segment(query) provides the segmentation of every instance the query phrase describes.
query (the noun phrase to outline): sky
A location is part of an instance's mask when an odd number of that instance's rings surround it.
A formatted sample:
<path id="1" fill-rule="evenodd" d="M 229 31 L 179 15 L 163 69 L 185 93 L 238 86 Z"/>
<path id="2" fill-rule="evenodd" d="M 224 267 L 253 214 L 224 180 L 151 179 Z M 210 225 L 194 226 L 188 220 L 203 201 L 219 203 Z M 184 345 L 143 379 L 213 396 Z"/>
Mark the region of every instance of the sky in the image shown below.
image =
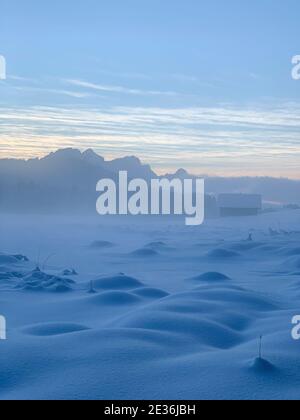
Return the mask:
<path id="1" fill-rule="evenodd" d="M 249 1 L 225 0 L 59 0 L 0 0 L 0 55 L 5 57 L 7 64 L 7 79 L 0 81 L 0 158 L 14 157 L 23 158 L 39 157 L 59 148 L 74 147 L 83 150 L 90 147 L 108 159 L 135 154 L 160 173 L 173 171 L 183 166 L 192 172 L 230 176 L 250 175 L 300 178 L 300 82 L 292 79 L 292 57 L 300 54 L 300 0 L 255 0 Z"/>

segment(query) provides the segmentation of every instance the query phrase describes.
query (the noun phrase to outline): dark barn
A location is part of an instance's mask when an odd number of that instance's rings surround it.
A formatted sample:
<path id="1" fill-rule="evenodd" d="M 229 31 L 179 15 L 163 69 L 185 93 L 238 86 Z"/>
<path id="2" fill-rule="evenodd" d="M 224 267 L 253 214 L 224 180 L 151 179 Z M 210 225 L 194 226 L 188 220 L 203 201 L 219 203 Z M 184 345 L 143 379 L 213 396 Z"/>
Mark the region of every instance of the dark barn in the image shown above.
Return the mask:
<path id="1" fill-rule="evenodd" d="M 218 198 L 218 205 L 221 217 L 231 217 L 235 216 L 237 217 L 258 215 L 262 208 L 262 199 L 261 195 L 251 194 L 220 194 Z"/>

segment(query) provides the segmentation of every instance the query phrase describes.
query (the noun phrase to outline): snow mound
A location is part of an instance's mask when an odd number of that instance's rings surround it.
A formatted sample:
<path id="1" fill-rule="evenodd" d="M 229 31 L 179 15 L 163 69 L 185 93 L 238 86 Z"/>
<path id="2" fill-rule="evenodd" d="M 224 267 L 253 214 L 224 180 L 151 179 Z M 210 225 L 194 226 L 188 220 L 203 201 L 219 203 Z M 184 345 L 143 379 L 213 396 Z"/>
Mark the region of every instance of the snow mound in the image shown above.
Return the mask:
<path id="1" fill-rule="evenodd" d="M 297 276 L 300 277 L 300 272 L 298 271 L 294 272 L 289 275 L 293 276 Z"/>
<path id="2" fill-rule="evenodd" d="M 221 324 L 225 325 L 229 328 L 238 332 L 241 332 L 246 330 L 250 327 L 254 320 L 249 316 L 242 314 L 243 313 L 228 310 L 224 313 L 216 313 L 212 317 L 213 320 Z"/>
<path id="3" fill-rule="evenodd" d="M 69 276 L 78 276 L 78 274 L 75 269 L 65 269 L 64 271 L 63 269 L 62 275 L 66 277 Z"/>
<path id="4" fill-rule="evenodd" d="M 154 331 L 176 335 L 180 341 L 191 342 L 195 341 L 201 346 L 219 349 L 230 349 L 248 340 L 244 334 L 257 317 L 256 313 L 268 311 L 277 308 L 272 303 L 254 293 L 238 288 L 207 287 L 202 290 L 174 294 L 152 303 L 146 307 L 139 308 L 115 321 L 117 328 L 129 328 Z M 247 308 L 249 312 L 245 315 Z"/>
<path id="5" fill-rule="evenodd" d="M 111 292 L 107 292 L 95 295 L 90 298 L 89 297 L 89 302 L 96 305 L 102 305 L 100 306 L 107 305 L 111 306 L 132 305 L 137 304 L 141 302 L 140 298 L 134 294 L 128 292 L 120 291 L 109 291 Z"/>
<path id="6" fill-rule="evenodd" d="M 199 297 L 204 300 L 212 301 L 216 303 L 225 305 L 232 309 L 235 308 L 235 309 L 244 313 L 245 310 L 260 312 L 266 312 L 273 311 L 279 309 L 278 305 L 274 302 L 263 296 L 258 293 L 256 293 L 240 288 L 230 287 L 232 288 L 224 287 L 220 286 L 220 287 L 201 288 L 197 288 L 197 293 L 199 293 Z"/>
<path id="7" fill-rule="evenodd" d="M 78 324 L 68 323 L 49 323 L 45 324 L 39 324 L 22 329 L 24 334 L 40 337 L 55 336 L 69 334 L 89 330 L 89 328 Z"/>
<path id="8" fill-rule="evenodd" d="M 300 257 L 299 257 L 295 259 L 294 262 L 294 266 L 296 269 L 300 269 Z"/>
<path id="9" fill-rule="evenodd" d="M 299 256 L 300 258 L 300 248 L 295 248 L 291 249 L 288 249 L 285 253 L 285 255 L 290 256 Z"/>
<path id="10" fill-rule="evenodd" d="M 149 248 L 146 247 L 138 249 L 131 254 L 132 255 L 138 257 L 140 257 L 145 258 L 158 256 L 159 254 L 156 250 Z"/>
<path id="11" fill-rule="evenodd" d="M 161 299 L 168 296 L 169 294 L 166 292 L 160 289 L 153 288 L 149 288 L 145 287 L 146 288 L 142 288 L 135 290 L 133 290 L 133 293 L 138 296 L 149 299 Z"/>
<path id="12" fill-rule="evenodd" d="M 274 245 L 263 245 L 259 247 L 259 251 L 260 253 L 263 252 L 272 253 L 277 251 L 278 250 L 278 246 Z"/>
<path id="13" fill-rule="evenodd" d="M 29 262 L 29 259 L 25 256 L 21 254 L 16 254 L 18 255 L 13 255 L 13 257 L 15 257 L 18 261 L 23 262 Z"/>
<path id="14" fill-rule="evenodd" d="M 8 264 L 17 264 L 20 260 L 17 259 L 16 256 L 0 253 L 0 263 L 1 265 Z"/>
<path id="15" fill-rule="evenodd" d="M 202 282 L 200 281 L 207 282 L 212 282 L 217 281 L 215 282 L 223 281 L 227 281 L 231 280 L 229 277 L 221 273 L 217 272 L 208 272 L 203 274 L 192 278 L 191 280 L 197 282 Z"/>
<path id="16" fill-rule="evenodd" d="M 262 358 L 256 358 L 254 362 L 251 367 L 251 370 L 259 374 L 268 374 L 276 372 L 276 367 L 272 364 L 266 360 Z"/>
<path id="17" fill-rule="evenodd" d="M 295 297 L 298 297 L 299 296 L 300 286 L 300 281 L 298 280 L 294 282 L 289 286 L 289 289 L 293 291 L 295 293 Z"/>
<path id="18" fill-rule="evenodd" d="M 167 244 L 165 242 L 161 241 L 153 241 L 155 242 L 151 242 L 146 245 L 147 247 L 154 248 L 163 248 L 167 247 Z"/>
<path id="19" fill-rule="evenodd" d="M 290 257 L 289 259 L 282 264 L 281 265 L 281 266 L 284 270 L 297 271 L 300 269 L 300 257 Z"/>
<path id="20" fill-rule="evenodd" d="M 230 260 L 238 258 L 242 255 L 238 253 L 239 252 L 229 250 L 222 248 L 217 248 L 207 253 L 207 257 L 212 260 Z"/>
<path id="21" fill-rule="evenodd" d="M 231 250 L 239 252 L 248 251 L 250 251 L 262 246 L 263 244 L 259 242 L 242 242 L 234 244 L 230 247 Z"/>
<path id="22" fill-rule="evenodd" d="M 208 319 L 196 317 L 190 314 L 178 313 L 176 314 L 168 312 L 144 310 L 134 314 L 130 314 L 125 320 L 121 321 L 120 326 L 123 328 L 133 328 L 137 329 L 158 331 L 167 333 L 178 334 L 181 340 L 195 340 L 201 345 L 222 349 L 226 349 L 234 347 L 242 341 L 238 333 L 225 326 Z"/>
<path id="23" fill-rule="evenodd" d="M 298 344 L 291 339 L 292 318 L 298 311 L 300 296 L 300 256 L 296 253 L 300 245 L 300 235 L 288 236 L 280 233 L 272 238 L 267 234 L 268 226 L 283 226 L 290 231 L 299 228 L 299 212 L 279 212 L 248 218 L 208 220 L 200 229 L 188 229 L 178 220 L 142 220 L 107 219 L 99 236 L 99 220 L 92 221 L 57 219 L 45 223 L 45 217 L 22 220 L 19 216 L 1 224 L 1 233 L 15 249 L 2 249 L 13 263 L 0 264 L 0 312 L 8 319 L 8 340 L 3 343 L 5 351 L 0 353 L 0 400 L 63 399 L 127 400 L 136 399 L 191 400 L 199 398 L 206 400 L 299 399 L 299 383 L 300 371 Z M 35 255 L 42 236 L 41 260 L 43 268 L 44 256 L 55 252 L 58 257 L 52 268 L 32 271 L 35 265 L 16 258 L 13 254 Z M 112 240 L 117 248 L 93 250 L 88 246 L 96 239 Z M 144 246 L 158 253 L 158 257 L 136 258 L 128 253 Z M 68 278 L 78 281 L 67 285 L 73 293 L 49 293 Z M 62 275 L 64 269 L 78 268 L 79 278 Z M 253 229 L 253 239 L 263 245 L 252 248 L 254 241 L 243 241 Z M 205 253 L 225 250 L 225 254 L 209 259 Z M 23 240 L 29 231 L 33 233 L 30 241 Z M 173 246 L 172 251 L 165 251 L 165 244 Z M 258 340 L 261 335 L 263 339 L 260 353 Z M 41 292 L 24 292 L 20 287 Z M 255 360 L 259 353 L 264 359 Z"/>
<path id="24" fill-rule="evenodd" d="M 19 272 L 0 272 L 0 281 L 7 281 L 11 280 L 18 279 L 22 278 L 24 275 L 23 273 Z"/>
<path id="25" fill-rule="evenodd" d="M 153 241 L 155 242 L 151 242 L 147 244 L 146 244 L 145 248 L 147 249 L 151 249 L 157 252 L 162 251 L 160 252 L 172 250 L 173 249 L 164 242 L 162 241 Z"/>
<path id="26" fill-rule="evenodd" d="M 115 244 L 109 241 L 94 241 L 90 246 L 90 248 L 95 249 L 107 249 L 112 248 L 116 245 Z"/>
<path id="27" fill-rule="evenodd" d="M 67 292 L 73 290 L 74 281 L 66 278 L 63 278 L 45 273 L 37 269 L 20 279 L 19 284 L 18 282 L 17 288 L 24 290 L 33 291 L 43 291 L 60 293 Z"/>
<path id="28" fill-rule="evenodd" d="M 130 290 L 135 289 L 141 287 L 143 287 L 143 284 L 138 280 L 132 277 L 127 276 L 123 274 L 119 274 L 119 275 L 108 277 L 98 279 L 94 281 L 93 282 L 93 286 L 95 289 L 110 290 Z"/>

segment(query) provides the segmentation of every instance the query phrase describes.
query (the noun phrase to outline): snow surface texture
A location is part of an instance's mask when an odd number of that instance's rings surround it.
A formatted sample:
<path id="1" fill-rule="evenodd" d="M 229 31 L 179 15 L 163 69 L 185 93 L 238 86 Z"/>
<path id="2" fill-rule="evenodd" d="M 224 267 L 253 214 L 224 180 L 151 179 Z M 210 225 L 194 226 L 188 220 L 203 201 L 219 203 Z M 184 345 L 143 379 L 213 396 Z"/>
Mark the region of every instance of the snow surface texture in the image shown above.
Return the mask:
<path id="1" fill-rule="evenodd" d="M 8 339 L 0 342 L 0 399 L 300 399 L 300 343 L 291 339 L 292 317 L 299 314 L 300 282 L 300 212 L 292 211 L 239 219 L 210 220 L 198 228 L 187 228 L 181 219 L 133 218 L 82 220 L 40 217 L 2 217 L 0 229 L 0 314 L 7 318 Z M 262 357 L 259 357 L 259 339 L 262 335 Z M 249 231 L 254 239 L 249 241 Z"/>

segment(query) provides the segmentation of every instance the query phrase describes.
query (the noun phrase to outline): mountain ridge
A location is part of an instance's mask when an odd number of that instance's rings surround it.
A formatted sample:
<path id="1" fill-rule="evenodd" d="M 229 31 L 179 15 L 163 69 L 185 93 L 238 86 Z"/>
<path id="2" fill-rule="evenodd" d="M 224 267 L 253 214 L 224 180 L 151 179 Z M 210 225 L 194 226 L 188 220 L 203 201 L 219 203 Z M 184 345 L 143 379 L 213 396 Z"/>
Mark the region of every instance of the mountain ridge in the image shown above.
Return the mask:
<path id="1" fill-rule="evenodd" d="M 170 179 L 176 178 L 183 179 L 197 177 L 190 174 L 184 169 L 178 169 L 175 173 L 162 176 L 157 175 L 148 164 L 144 164 L 137 156 L 129 156 L 112 160 L 107 160 L 90 149 L 82 151 L 72 148 L 67 148 L 55 151 L 41 158 L 29 159 L 0 159 L 0 212 L 29 211 L 68 211 L 83 210 L 94 211 L 97 197 L 96 185 L 100 178 L 109 178 L 117 181 L 119 171 L 128 171 L 128 179 L 139 178 L 145 179 L 148 183 L 151 179 L 164 177 Z M 266 202 L 285 204 L 300 204 L 300 181 L 281 178 L 259 177 L 220 177 L 204 176 L 206 183 L 206 194 L 233 193 L 250 193 L 261 194 Z"/>

